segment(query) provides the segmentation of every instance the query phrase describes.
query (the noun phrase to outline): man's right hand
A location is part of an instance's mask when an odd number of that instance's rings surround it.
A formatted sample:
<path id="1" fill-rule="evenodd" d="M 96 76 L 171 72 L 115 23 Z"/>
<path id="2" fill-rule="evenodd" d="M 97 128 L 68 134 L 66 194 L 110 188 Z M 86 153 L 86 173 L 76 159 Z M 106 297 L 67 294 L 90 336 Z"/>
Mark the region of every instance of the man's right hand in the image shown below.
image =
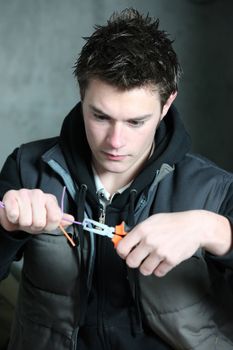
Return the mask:
<path id="1" fill-rule="evenodd" d="M 18 230 L 27 232 L 31 234 L 37 234 L 46 231 L 50 232 L 57 228 L 60 224 L 65 227 L 69 225 L 63 218 L 73 221 L 74 217 L 68 214 L 63 214 L 54 195 L 45 193 L 38 189 L 21 189 L 19 190 L 11 190 L 5 193 L 3 200 L 5 208 L 0 209 L 0 223 L 3 228 L 8 231 L 18 231 Z"/>

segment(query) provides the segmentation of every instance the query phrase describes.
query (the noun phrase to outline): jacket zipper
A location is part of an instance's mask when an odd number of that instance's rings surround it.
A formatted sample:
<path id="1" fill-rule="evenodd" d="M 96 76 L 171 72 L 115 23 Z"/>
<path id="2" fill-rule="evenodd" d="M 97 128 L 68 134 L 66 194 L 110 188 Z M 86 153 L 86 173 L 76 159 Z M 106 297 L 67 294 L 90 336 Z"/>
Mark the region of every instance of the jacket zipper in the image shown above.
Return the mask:
<path id="1" fill-rule="evenodd" d="M 103 266 L 102 257 L 104 254 L 104 250 L 105 246 L 103 242 L 100 241 L 102 237 L 98 237 L 98 251 L 99 257 L 97 262 L 98 266 L 98 277 L 99 275 L 98 282 L 98 296 L 99 294 L 98 301 L 98 309 L 97 313 L 98 321 L 98 326 L 101 337 L 102 349 L 105 350 L 109 349 L 104 325 L 103 310 L 105 294 L 103 278 Z M 107 203 L 101 202 L 99 205 L 100 212 L 98 221 L 103 224 L 105 224 L 106 216 L 106 211 Z"/>

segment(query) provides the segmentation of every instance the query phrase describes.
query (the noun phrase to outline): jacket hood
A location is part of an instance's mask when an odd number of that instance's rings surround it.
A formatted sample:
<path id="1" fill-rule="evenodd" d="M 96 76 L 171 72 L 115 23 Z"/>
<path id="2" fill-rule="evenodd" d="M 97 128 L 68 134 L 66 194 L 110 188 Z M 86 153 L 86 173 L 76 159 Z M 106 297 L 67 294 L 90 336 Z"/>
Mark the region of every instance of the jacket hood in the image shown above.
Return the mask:
<path id="1" fill-rule="evenodd" d="M 113 205 L 122 207 L 127 202 L 129 194 L 132 189 L 136 190 L 139 196 L 152 182 L 157 172 L 161 167 L 165 163 L 173 166 L 181 160 L 190 148 L 190 138 L 186 131 L 175 107 L 173 105 L 161 122 L 155 134 L 155 147 L 152 156 L 147 160 L 146 164 L 128 189 L 124 191 L 119 200 L 117 195 Z M 95 193 L 95 187 L 91 164 L 91 151 L 86 137 L 83 119 L 81 103 L 78 103 L 70 112 L 64 120 L 61 131 L 60 138 L 60 145 L 68 165 L 70 171 L 78 186 L 84 184 L 88 187 L 87 196 L 92 203 L 97 201 L 97 197 Z"/>

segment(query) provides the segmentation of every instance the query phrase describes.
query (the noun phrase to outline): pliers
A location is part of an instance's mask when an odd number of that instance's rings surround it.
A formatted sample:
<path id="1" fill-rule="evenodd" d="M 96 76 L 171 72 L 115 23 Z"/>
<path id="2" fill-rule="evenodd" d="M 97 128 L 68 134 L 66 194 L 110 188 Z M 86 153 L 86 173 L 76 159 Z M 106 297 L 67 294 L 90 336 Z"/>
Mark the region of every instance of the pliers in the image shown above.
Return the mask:
<path id="1" fill-rule="evenodd" d="M 116 227 L 111 227 L 107 225 L 88 218 L 85 218 L 82 223 L 83 227 L 83 229 L 92 233 L 93 233 L 111 238 L 115 248 L 116 248 L 119 242 L 127 233 L 125 230 L 125 224 L 123 221 L 121 224 L 114 226 Z"/>
<path id="2" fill-rule="evenodd" d="M 70 223 L 72 223 L 82 225 L 84 230 L 93 233 L 111 238 L 115 248 L 116 248 L 119 242 L 127 233 L 125 230 L 125 223 L 123 222 L 119 225 L 114 226 L 116 227 L 111 227 L 107 225 L 91 219 L 87 218 L 85 218 L 82 222 L 74 221 Z M 63 233 L 67 238 L 71 244 L 72 246 L 76 246 L 73 240 L 61 225 L 59 225 L 59 227 Z M 0 208 L 5 208 L 4 202 L 0 201 Z"/>

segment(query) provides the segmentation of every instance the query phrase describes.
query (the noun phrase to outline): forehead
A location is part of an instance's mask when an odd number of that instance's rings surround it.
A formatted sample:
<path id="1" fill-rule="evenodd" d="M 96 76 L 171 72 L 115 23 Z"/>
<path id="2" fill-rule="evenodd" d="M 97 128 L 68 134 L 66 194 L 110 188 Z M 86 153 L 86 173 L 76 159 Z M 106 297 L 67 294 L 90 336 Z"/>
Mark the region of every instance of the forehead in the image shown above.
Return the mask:
<path id="1" fill-rule="evenodd" d="M 97 78 L 93 78 L 89 80 L 85 90 L 85 94 L 86 93 L 91 91 L 93 94 L 93 92 L 97 93 L 97 92 L 101 91 L 101 93 L 105 91 L 111 92 L 117 94 L 124 94 L 136 92 L 143 94 L 145 93 L 156 96 L 159 96 L 158 89 L 155 85 L 149 84 L 141 85 L 143 86 L 128 88 L 130 89 L 122 88 L 122 89 L 103 80 Z"/>
<path id="2" fill-rule="evenodd" d="M 135 114 L 136 111 L 140 116 L 140 114 L 151 113 L 156 108 L 160 108 L 161 106 L 160 99 L 158 91 L 154 86 L 148 85 L 140 87 L 133 88 L 128 90 L 122 90 L 101 80 L 93 79 L 89 83 L 87 88 L 85 92 L 83 103 L 87 105 L 90 104 L 100 110 L 107 114 L 118 114 L 123 112 L 128 115 Z"/>

